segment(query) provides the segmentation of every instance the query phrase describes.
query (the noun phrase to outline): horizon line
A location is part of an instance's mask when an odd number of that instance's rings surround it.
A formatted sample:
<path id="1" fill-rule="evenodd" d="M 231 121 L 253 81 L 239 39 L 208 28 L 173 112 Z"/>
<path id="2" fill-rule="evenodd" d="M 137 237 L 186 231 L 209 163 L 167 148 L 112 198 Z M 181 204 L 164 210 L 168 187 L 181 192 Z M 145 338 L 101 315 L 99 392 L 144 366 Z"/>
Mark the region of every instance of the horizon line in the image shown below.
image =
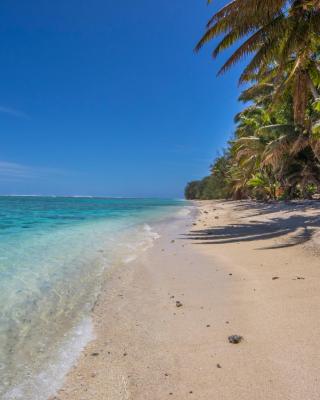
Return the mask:
<path id="1" fill-rule="evenodd" d="M 158 196 L 119 196 L 97 195 L 54 195 L 34 194 L 0 194 L 0 197 L 41 197 L 62 198 L 93 198 L 114 199 L 160 199 L 181 200 L 186 200 L 182 197 Z"/>

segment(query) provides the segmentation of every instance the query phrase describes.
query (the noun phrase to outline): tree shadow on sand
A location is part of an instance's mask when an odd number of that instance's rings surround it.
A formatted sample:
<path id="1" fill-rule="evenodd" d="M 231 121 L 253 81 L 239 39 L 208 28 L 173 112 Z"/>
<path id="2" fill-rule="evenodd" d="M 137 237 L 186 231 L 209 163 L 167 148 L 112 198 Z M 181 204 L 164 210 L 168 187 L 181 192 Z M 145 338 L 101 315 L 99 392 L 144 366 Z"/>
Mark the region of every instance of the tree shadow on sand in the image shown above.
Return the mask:
<path id="1" fill-rule="evenodd" d="M 287 218 L 274 218 L 268 221 L 253 221 L 241 224 L 232 224 L 225 226 L 219 226 L 201 230 L 193 230 L 189 233 L 184 235 L 184 238 L 192 240 L 199 244 L 217 244 L 243 242 L 260 241 L 271 239 L 276 239 L 277 243 L 271 246 L 263 247 L 263 249 L 270 249 L 281 248 L 299 245 L 308 241 L 316 230 L 320 228 L 320 216 L 299 216 L 295 215 Z"/>
<path id="2" fill-rule="evenodd" d="M 274 202 L 271 201 L 267 203 L 265 202 L 253 202 L 250 200 L 243 200 L 237 204 L 233 206 L 236 211 L 253 211 L 255 212 L 249 216 L 251 217 L 264 215 L 271 214 L 277 212 L 281 212 L 284 214 L 295 212 L 304 212 L 312 210 L 320 210 L 320 202 L 313 200 L 296 200 L 279 202 L 274 201 Z"/>

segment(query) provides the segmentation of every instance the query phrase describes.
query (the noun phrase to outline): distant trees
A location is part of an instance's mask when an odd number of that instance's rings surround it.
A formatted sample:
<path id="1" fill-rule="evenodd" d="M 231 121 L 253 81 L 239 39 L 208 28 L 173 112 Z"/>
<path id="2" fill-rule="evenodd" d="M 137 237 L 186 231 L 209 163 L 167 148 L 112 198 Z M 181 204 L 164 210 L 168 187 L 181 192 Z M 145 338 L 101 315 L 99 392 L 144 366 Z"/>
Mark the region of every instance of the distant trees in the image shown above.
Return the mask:
<path id="1" fill-rule="evenodd" d="M 243 41 L 218 72 L 223 73 L 243 57 L 252 54 L 252 58 L 240 76 L 240 83 L 246 82 L 248 86 L 240 96 L 240 101 L 249 104 L 235 117 L 236 129 L 224 155 L 216 159 L 211 169 L 212 175 L 203 181 L 200 196 L 222 197 L 271 199 L 301 197 L 310 197 L 320 186 L 320 31 L 320 0 L 293 0 L 289 1 L 275 0 L 233 0 L 217 12 L 209 21 L 206 32 L 197 45 L 197 50 L 217 36 L 222 35 L 222 39 L 213 51 L 213 57 L 243 38 Z"/>
<path id="2" fill-rule="evenodd" d="M 211 175 L 206 177 L 201 180 L 189 182 L 186 187 L 185 192 L 185 198 L 191 200 L 199 200 L 218 199 L 226 197 L 225 195 L 225 190 L 224 186 L 220 185 L 219 182 L 216 182 L 215 177 Z"/>
<path id="3" fill-rule="evenodd" d="M 200 199 L 201 197 L 200 186 L 200 182 L 202 181 L 198 180 L 200 181 L 192 181 L 187 184 L 185 190 L 185 198 L 188 199 L 192 200 L 196 199 Z"/>
<path id="4" fill-rule="evenodd" d="M 201 200 L 214 199 L 225 198 L 230 196 L 230 189 L 228 179 L 229 157 L 227 153 L 226 153 L 221 156 L 217 158 L 212 166 L 212 171 L 211 175 L 206 177 L 201 180 L 189 182 L 186 187 L 185 192 L 185 197 L 188 199 L 203 199 Z"/>

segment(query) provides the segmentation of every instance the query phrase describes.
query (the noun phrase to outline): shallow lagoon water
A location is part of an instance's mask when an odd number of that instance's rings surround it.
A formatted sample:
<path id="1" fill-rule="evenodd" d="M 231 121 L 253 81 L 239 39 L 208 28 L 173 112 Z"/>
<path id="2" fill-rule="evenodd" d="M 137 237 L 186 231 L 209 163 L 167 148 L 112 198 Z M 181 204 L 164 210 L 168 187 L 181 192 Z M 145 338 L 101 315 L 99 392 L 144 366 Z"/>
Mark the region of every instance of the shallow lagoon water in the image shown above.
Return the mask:
<path id="1" fill-rule="evenodd" d="M 177 213 L 185 203 L 174 200 L 140 199 L 68 198 L 36 197 L 0 197 L 0 398 L 7 399 L 42 400 L 49 396 L 61 382 L 64 375 L 73 363 L 82 347 L 92 338 L 93 332 L 90 319 L 90 313 L 104 279 L 106 268 L 133 260 L 138 252 L 150 246 L 157 235 L 152 229 L 152 224 Z"/>

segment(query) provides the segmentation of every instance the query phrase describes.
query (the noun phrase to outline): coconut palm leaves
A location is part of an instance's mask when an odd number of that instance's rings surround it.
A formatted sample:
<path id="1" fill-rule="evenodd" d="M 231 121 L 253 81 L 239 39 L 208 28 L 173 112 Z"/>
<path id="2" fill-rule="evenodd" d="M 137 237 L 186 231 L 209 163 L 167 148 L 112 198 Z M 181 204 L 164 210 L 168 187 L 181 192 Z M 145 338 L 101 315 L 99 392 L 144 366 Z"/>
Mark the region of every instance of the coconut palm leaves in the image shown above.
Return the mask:
<path id="1" fill-rule="evenodd" d="M 274 199 L 282 196 L 291 198 L 299 196 L 308 197 L 310 193 L 310 188 L 314 189 L 320 186 L 320 142 L 315 133 L 308 134 L 294 124 L 292 113 L 292 100 L 289 96 L 283 102 L 279 104 L 276 110 L 270 109 L 267 100 L 265 105 L 260 100 L 260 94 L 257 101 L 251 100 L 252 104 L 235 116 L 236 127 L 234 138 L 229 143 L 227 151 L 221 157 L 217 158 L 211 169 L 212 175 L 199 183 L 201 198 L 222 197 L 244 198 L 251 197 L 259 199 Z M 319 119 L 319 114 L 315 115 L 315 110 L 311 107 L 311 119 Z"/>
<path id="2" fill-rule="evenodd" d="M 275 97 L 286 90 L 290 90 L 293 97 L 293 107 L 295 123 L 305 128 L 309 127 L 306 121 L 306 113 L 309 97 L 313 96 L 315 101 L 319 96 L 319 77 L 320 65 L 319 60 L 320 10 L 319 1 L 313 0 L 293 0 L 289 1 L 275 0 L 233 0 L 212 16 L 207 25 L 207 30 L 196 46 L 197 52 L 205 44 L 215 38 L 222 35 L 222 39 L 213 50 L 213 58 L 217 57 L 221 52 L 240 41 L 240 45 L 220 68 L 219 73 L 224 73 L 242 58 L 252 55 L 251 59 L 243 71 L 239 79 L 239 83 L 254 81 L 259 81 L 265 84 L 269 82 L 276 83 Z"/>
<path id="3" fill-rule="evenodd" d="M 240 44 L 218 71 L 224 73 L 242 58 L 251 56 L 238 81 L 248 85 L 239 98 L 251 104 L 235 117 L 236 128 L 233 140 L 229 142 L 228 148 L 224 155 L 216 160 L 212 168 L 212 180 L 207 178 L 201 183 L 202 193 L 227 193 L 234 197 L 276 198 L 280 196 L 292 197 L 297 196 L 307 197 L 311 187 L 320 189 L 320 0 L 233 0 L 216 12 L 208 22 L 206 31 L 196 47 L 197 51 L 208 42 L 218 37 L 220 38 L 213 51 L 214 58 L 227 49 L 239 42 Z M 210 180 L 211 190 L 205 190 Z"/>

